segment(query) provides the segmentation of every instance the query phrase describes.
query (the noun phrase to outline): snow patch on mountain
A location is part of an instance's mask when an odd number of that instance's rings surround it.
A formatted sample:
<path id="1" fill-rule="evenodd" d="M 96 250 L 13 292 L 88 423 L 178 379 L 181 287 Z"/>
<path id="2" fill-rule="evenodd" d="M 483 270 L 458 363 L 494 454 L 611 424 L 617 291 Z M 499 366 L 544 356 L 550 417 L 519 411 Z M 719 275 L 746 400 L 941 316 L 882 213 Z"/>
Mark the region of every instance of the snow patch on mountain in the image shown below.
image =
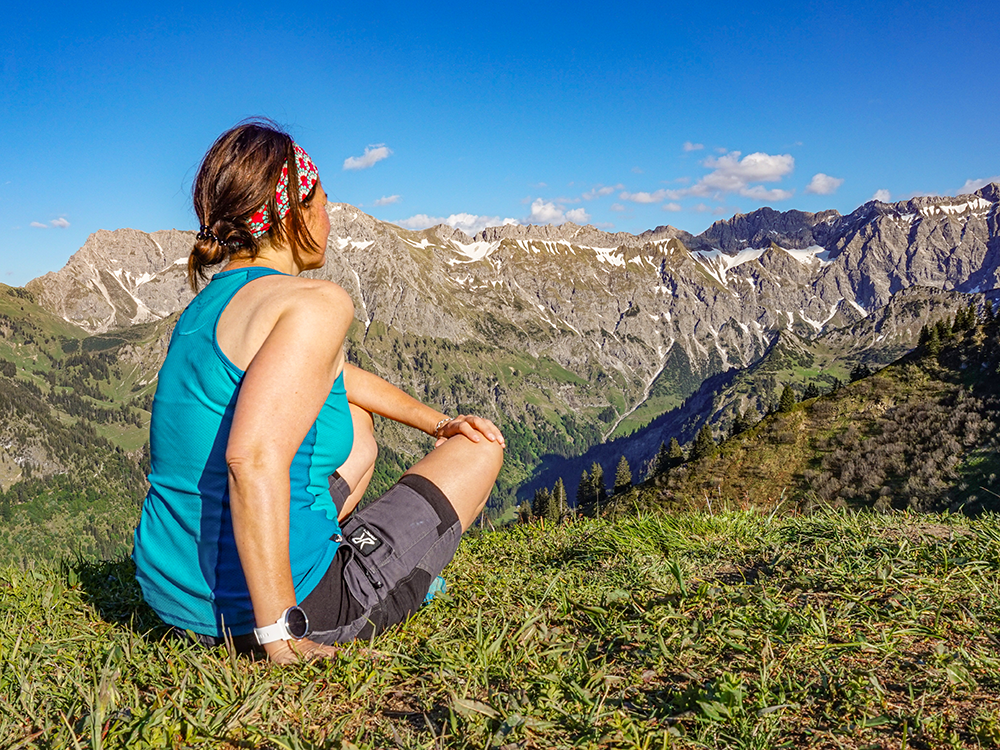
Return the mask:
<path id="1" fill-rule="evenodd" d="M 939 204 L 923 206 L 919 209 L 921 214 L 926 217 L 930 217 L 942 214 L 952 216 L 960 215 L 968 211 L 973 212 L 982 212 L 990 209 L 995 204 L 981 197 L 976 198 L 956 204 Z"/>
<path id="2" fill-rule="evenodd" d="M 805 265 L 811 265 L 814 259 L 819 260 L 821 267 L 830 264 L 830 252 L 821 246 L 813 245 L 806 248 L 801 249 L 780 247 L 781 250 L 789 255 L 799 262 Z"/>
<path id="3" fill-rule="evenodd" d="M 723 285 L 727 284 L 726 273 L 733 268 L 748 262 L 759 259 L 766 252 L 766 248 L 747 248 L 734 255 L 730 255 L 717 248 L 707 251 L 694 251 L 691 256 L 711 275 Z"/>
<path id="4" fill-rule="evenodd" d="M 449 265 L 474 262 L 484 259 L 493 253 L 500 244 L 496 242 L 478 241 L 466 244 L 459 242 L 456 240 L 451 240 L 450 244 L 459 255 L 463 256 L 466 260 L 460 260 L 448 261 Z"/>

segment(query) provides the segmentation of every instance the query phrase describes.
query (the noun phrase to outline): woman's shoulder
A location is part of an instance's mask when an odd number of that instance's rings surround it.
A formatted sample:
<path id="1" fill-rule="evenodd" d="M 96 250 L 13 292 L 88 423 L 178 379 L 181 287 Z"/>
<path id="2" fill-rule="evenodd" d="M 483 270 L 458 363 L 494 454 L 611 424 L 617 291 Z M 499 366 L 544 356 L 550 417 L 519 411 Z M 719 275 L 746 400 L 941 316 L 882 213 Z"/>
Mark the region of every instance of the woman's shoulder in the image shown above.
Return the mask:
<path id="1" fill-rule="evenodd" d="M 283 275 L 275 275 L 266 278 L 268 289 L 263 302 L 280 314 L 289 313 L 308 316 L 312 314 L 320 315 L 340 312 L 353 315 L 354 306 L 352 298 L 342 287 L 332 281 Z"/>
<path id="2" fill-rule="evenodd" d="M 238 292 L 231 305 L 224 311 L 217 327 L 217 341 L 222 350 L 237 367 L 245 370 L 264 342 L 286 340 L 307 343 L 312 341 L 315 347 L 333 346 L 339 348 L 354 317 L 354 306 L 350 296 L 338 285 L 330 281 L 282 275 L 269 275 L 253 281 Z"/>

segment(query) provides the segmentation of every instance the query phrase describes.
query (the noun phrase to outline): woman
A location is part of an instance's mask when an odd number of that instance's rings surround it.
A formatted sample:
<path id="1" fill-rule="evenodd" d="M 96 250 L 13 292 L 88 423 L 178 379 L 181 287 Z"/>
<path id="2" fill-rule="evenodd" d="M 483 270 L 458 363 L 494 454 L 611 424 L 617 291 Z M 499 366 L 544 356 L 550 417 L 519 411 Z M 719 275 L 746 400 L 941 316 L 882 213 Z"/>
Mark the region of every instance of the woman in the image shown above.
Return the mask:
<path id="1" fill-rule="evenodd" d="M 239 649 L 262 646 L 270 658 L 282 662 L 334 653 L 333 644 L 377 633 L 411 615 L 454 553 L 460 537 L 482 510 L 502 464 L 504 437 L 491 421 L 474 416 L 451 417 L 420 403 L 382 379 L 345 362 L 344 340 L 354 312 L 348 293 L 331 282 L 300 278 L 301 271 L 322 267 L 330 228 L 325 195 L 315 164 L 291 138 L 266 121 L 250 121 L 222 134 L 203 159 L 194 187 L 194 206 L 202 226 L 187 265 L 195 289 L 210 265 L 225 264 L 180 316 L 159 378 L 150 429 L 151 471 L 133 556 L 145 599 L 166 622 L 210 645 L 231 637 Z M 372 413 L 424 430 L 437 439 L 434 450 L 412 467 L 382 498 L 352 514 L 372 477 L 376 454 Z"/>

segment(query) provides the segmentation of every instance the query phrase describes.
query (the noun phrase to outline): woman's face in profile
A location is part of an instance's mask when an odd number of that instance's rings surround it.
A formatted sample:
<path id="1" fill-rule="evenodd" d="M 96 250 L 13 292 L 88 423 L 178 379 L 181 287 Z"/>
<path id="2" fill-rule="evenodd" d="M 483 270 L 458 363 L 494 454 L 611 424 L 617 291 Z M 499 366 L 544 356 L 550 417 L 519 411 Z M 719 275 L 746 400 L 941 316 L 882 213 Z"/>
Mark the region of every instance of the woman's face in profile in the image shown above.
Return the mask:
<path id="1" fill-rule="evenodd" d="M 303 260 L 306 261 L 306 268 L 311 269 L 321 267 L 325 260 L 325 252 L 331 227 L 329 217 L 326 211 L 327 197 L 321 182 L 317 182 L 313 198 L 305 208 L 304 215 L 306 225 L 315 241 L 322 250 L 318 253 L 308 253 L 309 257 L 303 256 Z"/>

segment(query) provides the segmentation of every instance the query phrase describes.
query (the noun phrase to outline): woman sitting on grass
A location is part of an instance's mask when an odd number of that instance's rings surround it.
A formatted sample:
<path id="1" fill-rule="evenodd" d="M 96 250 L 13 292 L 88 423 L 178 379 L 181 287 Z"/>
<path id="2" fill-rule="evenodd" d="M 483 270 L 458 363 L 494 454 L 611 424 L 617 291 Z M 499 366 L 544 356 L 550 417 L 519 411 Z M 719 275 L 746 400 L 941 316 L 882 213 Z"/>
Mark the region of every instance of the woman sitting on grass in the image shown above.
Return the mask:
<path id="1" fill-rule="evenodd" d="M 386 381 L 346 362 L 344 340 L 354 312 L 349 294 L 332 282 L 299 277 L 300 272 L 323 266 L 330 227 L 325 194 L 313 161 L 290 137 L 266 121 L 250 121 L 222 134 L 206 154 L 194 184 L 194 207 L 202 225 L 188 262 L 189 279 L 196 289 L 207 267 L 224 264 L 179 317 L 159 378 L 150 425 L 151 470 L 133 555 L 144 597 L 165 622 L 209 645 L 231 638 L 241 650 L 263 646 L 270 658 L 282 662 L 334 653 L 333 644 L 372 636 L 412 615 L 456 550 L 460 537 L 482 510 L 502 464 L 504 438 L 492 421 L 474 416 L 451 417 L 420 403 Z M 409 469 L 384 496 L 353 513 L 372 476 L 376 454 L 372 413 L 393 419 L 437 437 L 435 449 Z"/>

